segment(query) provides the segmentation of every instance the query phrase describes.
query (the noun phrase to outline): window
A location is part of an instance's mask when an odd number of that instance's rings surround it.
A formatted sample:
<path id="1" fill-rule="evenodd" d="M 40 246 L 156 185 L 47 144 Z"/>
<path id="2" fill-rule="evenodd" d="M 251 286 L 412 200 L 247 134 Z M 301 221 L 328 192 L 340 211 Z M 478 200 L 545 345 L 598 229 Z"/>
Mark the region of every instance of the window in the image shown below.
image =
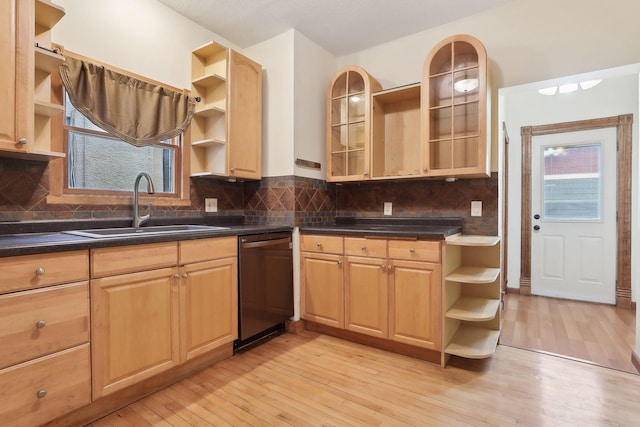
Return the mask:
<path id="1" fill-rule="evenodd" d="M 113 192 L 125 191 L 130 192 L 136 176 L 139 172 L 144 171 L 150 174 L 154 182 L 156 193 L 165 194 L 175 194 L 176 163 L 180 158 L 179 152 L 180 138 L 162 141 L 156 145 L 144 147 L 137 147 L 113 137 L 94 124 L 75 108 L 66 95 L 65 100 L 65 117 L 64 130 L 67 156 L 66 181 L 65 187 L 70 190 Z"/>
<path id="2" fill-rule="evenodd" d="M 155 193 L 152 197 L 141 191 L 142 198 L 152 201 L 154 206 L 191 206 L 188 175 L 190 157 L 187 155 L 189 148 L 190 131 L 188 127 L 182 135 L 142 147 L 134 146 L 115 137 L 93 123 L 72 105 L 66 94 L 59 73 L 53 73 L 51 77 L 52 81 L 52 98 L 64 100 L 65 108 L 51 126 L 51 150 L 66 153 L 65 159 L 49 162 L 49 193 L 46 203 L 55 204 L 84 205 L 131 205 L 134 181 L 138 173 L 142 171 L 149 173 L 154 183 Z M 132 75 L 137 79 L 166 87 L 175 91 L 179 90 L 136 75 Z M 123 74 L 127 72 L 104 65 Z M 67 56 L 74 55 L 67 51 Z M 143 179 L 142 186 L 146 185 Z"/>

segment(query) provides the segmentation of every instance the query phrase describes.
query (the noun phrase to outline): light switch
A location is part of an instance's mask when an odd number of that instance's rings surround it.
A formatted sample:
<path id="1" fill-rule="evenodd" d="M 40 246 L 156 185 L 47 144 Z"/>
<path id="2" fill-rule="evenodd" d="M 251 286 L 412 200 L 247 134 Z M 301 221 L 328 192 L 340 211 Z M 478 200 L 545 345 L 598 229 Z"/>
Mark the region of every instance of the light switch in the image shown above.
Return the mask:
<path id="1" fill-rule="evenodd" d="M 471 216 L 474 217 L 481 217 L 482 215 L 482 201 L 471 201 Z"/>
<path id="2" fill-rule="evenodd" d="M 384 215 L 388 216 L 392 215 L 392 202 L 385 202 L 384 205 L 383 211 Z"/>
<path id="3" fill-rule="evenodd" d="M 218 211 L 218 207 L 217 200 L 216 198 L 205 198 L 205 212 L 216 212 Z"/>

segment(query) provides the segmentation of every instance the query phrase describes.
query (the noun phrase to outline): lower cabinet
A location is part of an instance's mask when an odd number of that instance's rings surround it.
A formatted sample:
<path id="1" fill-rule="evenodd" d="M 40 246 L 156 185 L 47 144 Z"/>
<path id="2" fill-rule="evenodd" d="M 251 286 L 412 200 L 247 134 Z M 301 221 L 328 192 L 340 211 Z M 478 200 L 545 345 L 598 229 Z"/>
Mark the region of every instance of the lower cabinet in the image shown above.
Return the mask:
<path id="1" fill-rule="evenodd" d="M 91 278 L 92 305 L 93 387 L 94 400 L 148 378 L 226 343 L 231 343 L 237 336 L 237 247 L 236 237 L 109 248 L 92 249 L 92 262 L 105 277 Z M 157 253 L 152 269 L 144 270 L 150 252 Z M 135 272 L 128 272 L 128 258 L 134 256 L 138 261 Z M 126 274 L 109 275 L 111 270 Z M 118 260 L 119 254 L 127 259 Z"/>
<path id="2" fill-rule="evenodd" d="M 301 235 L 301 279 L 302 317 L 306 320 L 362 334 L 436 351 L 441 351 L 441 285 L 440 242 L 434 241 L 402 240 L 328 236 Z M 333 252 L 338 252 L 338 240 L 343 243 L 343 253 L 318 253 L 331 246 Z M 334 239 L 332 246 L 326 243 L 326 239 Z"/>

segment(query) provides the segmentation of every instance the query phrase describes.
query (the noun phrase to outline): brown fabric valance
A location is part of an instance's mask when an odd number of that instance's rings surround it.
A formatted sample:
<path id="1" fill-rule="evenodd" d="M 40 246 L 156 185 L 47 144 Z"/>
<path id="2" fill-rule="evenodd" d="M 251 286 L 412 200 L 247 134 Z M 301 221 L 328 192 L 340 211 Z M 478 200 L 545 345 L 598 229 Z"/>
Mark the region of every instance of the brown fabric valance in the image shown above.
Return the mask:
<path id="1" fill-rule="evenodd" d="M 67 56 L 65 62 L 59 69 L 64 86 L 73 105 L 92 122 L 114 136 L 136 146 L 156 144 L 162 140 L 174 137 L 182 133 L 189 125 L 194 111 L 195 101 L 186 95 L 159 85 L 143 81 L 86 61 Z"/>

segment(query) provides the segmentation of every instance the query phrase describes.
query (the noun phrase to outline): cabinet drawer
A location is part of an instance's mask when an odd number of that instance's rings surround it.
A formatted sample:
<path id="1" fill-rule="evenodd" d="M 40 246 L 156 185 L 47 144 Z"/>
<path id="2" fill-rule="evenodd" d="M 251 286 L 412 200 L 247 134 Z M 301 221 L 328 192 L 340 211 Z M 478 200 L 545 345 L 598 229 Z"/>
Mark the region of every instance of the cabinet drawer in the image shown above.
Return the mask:
<path id="1" fill-rule="evenodd" d="M 345 255 L 352 256 L 362 256 L 382 258 L 387 258 L 387 240 L 383 239 L 350 238 L 345 238 L 344 244 L 345 248 Z"/>
<path id="2" fill-rule="evenodd" d="M 163 243 L 149 244 L 130 246 L 124 246 L 95 249 L 91 250 L 91 278 L 109 276 L 153 269 L 176 266 L 178 262 L 178 257 L 177 242 L 167 242 Z"/>
<path id="3" fill-rule="evenodd" d="M 394 240 L 390 240 L 388 244 L 389 258 L 395 259 L 414 260 L 437 262 L 440 262 L 440 241 L 416 241 Z"/>
<path id="4" fill-rule="evenodd" d="M 0 296 L 0 361 L 0 369 L 5 367 L 67 348 L 89 341 L 89 294 L 88 281 L 76 284 L 56 286 L 50 288 L 19 292 Z"/>
<path id="5" fill-rule="evenodd" d="M 0 258 L 0 270 L 2 274 L 0 278 L 0 293 L 11 292 L 21 290 L 38 288 L 58 284 L 88 280 L 89 274 L 88 250 L 75 251 L 19 256 Z"/>
<path id="6" fill-rule="evenodd" d="M 237 256 L 237 236 L 214 238 L 183 241 L 179 241 L 179 264 L 184 264 L 226 258 Z"/>
<path id="7" fill-rule="evenodd" d="M 311 252 L 324 253 L 343 254 L 343 238 L 336 236 L 314 235 L 303 235 L 301 237 L 301 250 Z"/>
<path id="8" fill-rule="evenodd" d="M 16 427 L 40 425 L 44 423 L 89 403 L 91 399 L 90 378 L 90 362 L 89 343 L 8 368 L 0 371 L 0 418 L 4 424 Z"/>

